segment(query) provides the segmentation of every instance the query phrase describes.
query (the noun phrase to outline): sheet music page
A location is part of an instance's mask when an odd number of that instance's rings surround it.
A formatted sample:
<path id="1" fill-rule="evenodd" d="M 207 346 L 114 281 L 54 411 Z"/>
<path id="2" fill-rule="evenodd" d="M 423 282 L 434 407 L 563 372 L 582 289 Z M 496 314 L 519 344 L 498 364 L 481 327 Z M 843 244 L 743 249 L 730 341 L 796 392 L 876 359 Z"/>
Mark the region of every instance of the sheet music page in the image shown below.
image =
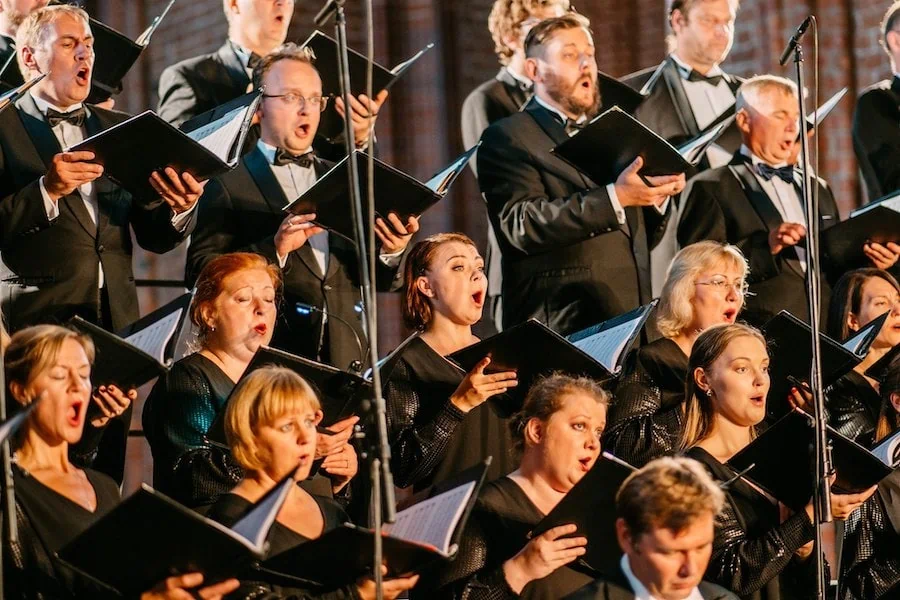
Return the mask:
<path id="1" fill-rule="evenodd" d="M 870 203 L 851 212 L 850 217 L 851 218 L 855 217 L 879 206 L 882 206 L 893 210 L 896 212 L 900 212 L 900 195 L 896 196 L 897 197 L 890 198 L 878 203 Z"/>
<path id="2" fill-rule="evenodd" d="M 451 540 L 453 533 L 477 484 L 473 481 L 414 505 L 398 513 L 395 523 L 385 526 L 384 532 L 390 536 L 434 547 L 445 555 L 449 554 Z"/>
<path id="3" fill-rule="evenodd" d="M 845 87 L 834 95 L 815 111 L 814 115 L 809 119 L 817 128 L 822 122 L 831 112 L 848 91 L 848 88 Z"/>
<path id="4" fill-rule="evenodd" d="M 245 116 L 249 107 L 239 107 L 230 111 L 218 119 L 206 125 L 187 133 L 190 138 L 202 145 L 225 162 L 229 161 L 231 150 L 243 124 Z"/>
<path id="5" fill-rule="evenodd" d="M 265 496 L 243 517 L 231 527 L 232 531 L 250 542 L 253 546 L 261 551 L 264 546 L 269 532 L 291 488 L 295 485 L 293 480 L 283 480 L 277 487 Z"/>
<path id="6" fill-rule="evenodd" d="M 689 162 L 694 163 L 700 159 L 707 144 L 718 136 L 724 128 L 730 125 L 731 121 L 727 120 L 706 133 L 693 140 L 686 143 L 678 148 L 679 153 Z"/>
<path id="7" fill-rule="evenodd" d="M 425 183 L 426 187 L 439 194 L 443 194 L 446 189 L 446 185 L 457 171 L 468 162 L 469 157 L 468 153 L 453 163 L 447 168 L 437 174 Z"/>
<path id="8" fill-rule="evenodd" d="M 161 319 L 141 330 L 127 337 L 125 341 L 138 348 L 157 359 L 161 364 L 165 364 L 165 350 L 168 343 L 174 334 L 184 309 L 179 308 Z"/>
<path id="9" fill-rule="evenodd" d="M 900 432 L 897 432 L 882 442 L 872 450 L 872 453 L 880 460 L 889 467 L 893 467 L 900 462 Z"/>
<path id="10" fill-rule="evenodd" d="M 578 348 L 602 364 L 612 373 L 616 373 L 618 359 L 623 349 L 634 332 L 641 320 L 634 319 L 589 336 L 573 343 Z"/>

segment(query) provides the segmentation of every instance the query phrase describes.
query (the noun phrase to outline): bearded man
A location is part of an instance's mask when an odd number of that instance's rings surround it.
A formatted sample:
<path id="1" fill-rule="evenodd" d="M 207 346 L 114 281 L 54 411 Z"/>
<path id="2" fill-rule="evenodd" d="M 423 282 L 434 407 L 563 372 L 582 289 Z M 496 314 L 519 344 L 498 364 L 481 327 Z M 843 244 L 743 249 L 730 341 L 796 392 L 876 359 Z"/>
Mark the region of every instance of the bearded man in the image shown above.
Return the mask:
<path id="1" fill-rule="evenodd" d="M 597 113 L 600 103 L 594 45 L 587 18 L 572 13 L 538 23 L 525 39 L 525 73 L 534 83 L 534 97 L 522 111 L 494 123 L 485 131 L 477 160 L 480 188 L 485 197 L 492 226 L 502 253 L 503 295 L 503 328 L 535 317 L 564 335 L 625 312 L 651 299 L 648 235 L 663 223 L 669 197 L 684 189 L 684 175 L 647 178 L 648 184 L 637 174 L 643 163 L 639 157 L 613 182 L 594 182 L 550 151 Z"/>

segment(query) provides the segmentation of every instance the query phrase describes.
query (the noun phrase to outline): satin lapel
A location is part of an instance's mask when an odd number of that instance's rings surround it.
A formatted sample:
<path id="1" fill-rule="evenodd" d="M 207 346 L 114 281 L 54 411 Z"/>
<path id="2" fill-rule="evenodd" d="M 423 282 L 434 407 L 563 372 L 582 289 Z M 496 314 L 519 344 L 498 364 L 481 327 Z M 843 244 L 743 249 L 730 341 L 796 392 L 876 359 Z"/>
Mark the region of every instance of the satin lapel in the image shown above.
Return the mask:
<path id="1" fill-rule="evenodd" d="M 226 41 L 220 48 L 217 53 L 219 60 L 225 68 L 229 78 L 233 84 L 235 88 L 240 88 L 242 92 L 246 90 L 250 83 L 250 80 L 240 59 L 230 42 Z"/>
<path id="2" fill-rule="evenodd" d="M 558 176 L 569 180 L 578 185 L 589 188 L 594 186 L 588 178 L 570 164 L 550 153 L 550 149 L 569 139 L 562 124 L 560 124 L 556 117 L 532 99 L 523 110 L 529 114 L 547 137 L 546 152 L 540 152 L 541 147 L 536 144 L 532 146 L 534 154 L 544 154 L 548 155 L 546 160 L 542 161 L 545 169 L 553 172 Z"/>
<path id="3" fill-rule="evenodd" d="M 99 180 L 94 187 L 97 191 L 98 209 L 98 221 L 96 235 L 99 238 L 109 223 L 109 215 L 114 208 L 109 204 L 116 201 L 119 188 L 111 185 L 102 185 Z M 111 126 L 113 123 L 108 123 L 101 117 L 97 111 L 87 108 L 88 116 L 85 122 L 85 127 L 87 136 L 92 136 Z M 116 191 L 101 192 L 103 188 Z M 110 181 L 104 177 L 103 180 L 108 183 Z"/>
<path id="4" fill-rule="evenodd" d="M 696 136 L 700 131 L 689 102 L 684 90 L 677 67 L 673 60 L 670 57 L 666 59 L 667 63 L 662 73 L 662 77 L 666 84 L 676 113 L 685 131 L 691 136 Z"/>
<path id="5" fill-rule="evenodd" d="M 25 128 L 45 166 L 49 166 L 54 155 L 60 153 L 62 149 L 56 137 L 44 118 L 30 94 L 26 94 L 17 104 L 20 110 L 19 114 Z M 83 200 L 77 191 L 60 199 L 60 210 L 68 210 L 85 230 L 91 238 L 95 238 L 97 233 L 97 226 L 91 219 Z"/>
<path id="6" fill-rule="evenodd" d="M 739 181 L 749 201 L 761 219 L 770 231 L 776 229 L 784 221 L 774 204 L 762 187 L 748 164 L 744 162 L 733 161 L 728 167 Z"/>

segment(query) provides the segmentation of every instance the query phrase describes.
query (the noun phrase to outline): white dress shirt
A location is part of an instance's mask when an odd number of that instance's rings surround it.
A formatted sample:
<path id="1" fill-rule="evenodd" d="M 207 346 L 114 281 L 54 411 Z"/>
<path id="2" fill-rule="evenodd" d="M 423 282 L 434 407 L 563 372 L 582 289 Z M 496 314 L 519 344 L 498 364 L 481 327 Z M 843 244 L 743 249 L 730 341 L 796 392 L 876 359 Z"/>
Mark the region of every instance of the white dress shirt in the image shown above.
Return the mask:
<path id="1" fill-rule="evenodd" d="M 693 68 L 684 63 L 677 55 L 671 54 L 672 58 L 678 68 L 684 90 L 698 127 L 702 131 L 711 124 L 723 113 L 734 105 L 735 97 L 727 82 L 723 79 L 715 86 L 703 81 L 691 81 L 687 79 Z M 719 146 L 714 143 L 707 152 L 707 157 L 712 169 L 726 165 L 731 159 L 731 155 Z M 723 71 L 716 65 L 706 75 L 711 77 L 723 75 Z"/>
<path id="2" fill-rule="evenodd" d="M 78 127 L 66 121 L 62 121 L 51 129 L 63 150 L 83 141 L 86 137 L 86 130 L 84 126 Z M 97 181 L 92 181 L 78 187 L 78 191 L 81 196 L 88 214 L 93 224 L 97 225 L 99 208 L 97 192 Z M 39 186 L 43 200 L 46 214 L 50 222 L 60 216 L 58 202 L 52 200 L 45 186 L 45 175 L 39 179 Z M 53 105 L 36 95 L 32 90 L 31 95 L 39 111 L 46 116 L 48 109 L 53 109 L 63 114 L 83 107 L 81 102 L 63 109 Z M 171 223 L 176 230 L 183 231 L 187 224 L 188 218 L 198 203 L 195 203 L 189 210 L 173 216 Z M 101 261 L 98 266 L 99 272 L 98 288 L 103 288 L 106 283 Z"/>
<path id="3" fill-rule="evenodd" d="M 652 596 L 642 582 L 636 578 L 630 567 L 628 556 L 624 554 L 620 561 L 620 566 L 634 594 L 636 600 L 662 600 Z M 685 600 L 704 600 L 698 588 L 694 587 L 690 594 Z"/>
<path id="4" fill-rule="evenodd" d="M 799 175 L 795 172 L 795 184 L 786 182 L 777 176 L 767 181 L 753 169 L 753 173 L 781 216 L 785 223 L 796 223 L 806 226 L 805 212 L 797 190 L 801 183 Z M 754 167 L 758 164 L 766 162 L 757 157 L 747 146 L 742 145 L 740 152 L 745 156 L 749 157 Z M 806 262 L 805 249 L 799 246 L 794 246 L 798 256 L 802 269 L 806 271 Z M 788 163 L 781 163 L 769 166 L 776 168 L 784 167 Z"/>

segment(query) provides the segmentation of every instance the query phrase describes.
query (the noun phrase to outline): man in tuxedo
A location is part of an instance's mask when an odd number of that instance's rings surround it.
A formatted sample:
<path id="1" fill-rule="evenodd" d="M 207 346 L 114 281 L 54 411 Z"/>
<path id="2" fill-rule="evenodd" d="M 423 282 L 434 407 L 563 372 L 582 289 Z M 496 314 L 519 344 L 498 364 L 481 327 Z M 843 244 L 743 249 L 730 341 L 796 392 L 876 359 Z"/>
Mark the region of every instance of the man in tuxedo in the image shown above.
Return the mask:
<path id="1" fill-rule="evenodd" d="M 314 215 L 284 216 L 283 207 L 303 194 L 331 165 L 310 151 L 325 101 L 311 52 L 288 43 L 265 57 L 254 72 L 255 83 L 265 85 L 266 91 L 258 111 L 261 138 L 235 169 L 209 183 L 199 206 L 198 225 L 189 247 L 186 269 L 187 284 L 192 286 L 204 265 L 215 256 L 234 251 L 259 252 L 282 266 L 284 274 L 284 297 L 272 345 L 344 369 L 356 361 L 360 369 L 367 364 L 365 337 L 359 306 L 360 295 L 355 245 L 337 234 L 321 230 L 312 223 Z M 382 244 L 377 265 L 377 281 L 373 282 L 381 291 L 399 287 L 399 270 L 402 254 L 419 223 L 414 219 L 403 225 L 395 215 L 389 215 L 394 229 L 404 233 L 399 236 L 379 218 L 375 231 Z"/>
<path id="2" fill-rule="evenodd" d="M 674 0 L 670 5 L 669 21 L 672 32 L 668 39 L 670 53 L 659 65 L 624 77 L 622 81 L 648 95 L 635 112 L 635 117 L 665 139 L 677 144 L 694 137 L 731 112 L 741 79 L 722 71 L 719 65 L 727 56 L 732 46 L 735 21 L 739 0 Z M 673 224 L 672 220 L 652 243 L 651 267 L 654 295 L 661 291 L 669 264 L 677 249 Z M 735 127 L 729 127 L 707 153 L 700 165 L 701 169 L 726 165 L 740 145 L 740 135 Z"/>
<path id="3" fill-rule="evenodd" d="M 13 330 L 40 322 L 64 322 L 76 314 L 115 332 L 140 318 L 132 264 L 132 230 L 141 247 L 159 254 L 173 249 L 189 235 L 195 221 L 194 209 L 204 187 L 188 174 L 178 174 L 170 167 L 150 178 L 158 198 L 135 198 L 106 178 L 91 152 L 67 152 L 62 149 L 125 120 L 128 115 L 84 104 L 90 88 L 93 63 L 92 37 L 86 12 L 66 4 L 31 11 L 17 31 L 18 65 L 28 81 L 42 73 L 50 73 L 16 104 L 0 113 L 0 252 L 13 277 L 12 290 L 3 296 L 6 322 Z M 100 433 L 89 425 L 86 429 L 85 444 L 71 451 L 121 481 L 126 440 L 131 411 L 120 405 L 121 414 Z M 128 405 L 131 397 L 121 397 L 122 403 Z M 98 387 L 111 382 L 94 381 Z M 106 405 L 96 395 L 96 403 Z"/>
<path id="4" fill-rule="evenodd" d="M 550 151 L 595 114 L 600 104 L 593 42 L 586 18 L 573 13 L 541 22 L 532 29 L 525 40 L 525 72 L 534 83 L 535 97 L 519 112 L 492 124 L 485 132 L 478 156 L 479 182 L 502 254 L 504 328 L 534 317 L 561 333 L 568 334 L 624 312 L 650 300 L 648 230 L 655 228 L 665 210 L 666 198 L 683 190 L 685 176 L 651 177 L 647 185 L 638 174 L 643 163 L 640 157 L 612 182 L 593 182 Z"/>
<path id="5" fill-rule="evenodd" d="M 254 67 L 261 58 L 285 42 L 294 7 L 294 0 L 224 0 L 224 9 L 228 24 L 228 39 L 216 52 L 187 59 L 165 69 L 160 76 L 158 92 L 159 102 L 157 111 L 160 117 L 177 126 L 198 115 L 248 92 Z M 367 147 L 370 115 L 373 121 L 388 93 L 383 90 L 371 102 L 364 94 L 351 99 L 351 114 L 355 145 L 359 148 Z M 316 140 L 315 146 L 318 154 L 327 159 L 337 161 L 345 156 L 343 142 L 332 143 L 321 137 Z M 335 106 L 339 114 L 345 115 L 342 99 L 336 98 Z M 255 128 L 251 133 L 247 150 L 252 149 L 257 134 Z"/>
<path id="6" fill-rule="evenodd" d="M 877 83 L 866 89 L 858 99 L 853 118 L 852 136 L 855 153 L 866 184 L 869 199 L 873 200 L 900 190 L 900 77 L 897 66 L 900 62 L 900 2 L 894 2 L 887 10 L 882 21 L 880 41 L 889 58 L 894 77 Z"/>
<path id="7" fill-rule="evenodd" d="M 0 0 L 0 67 L 7 65 L 0 76 L 0 81 L 4 86 L 16 87 L 24 83 L 15 55 L 15 39 L 17 28 L 30 13 L 47 5 L 50 0 Z"/>
<path id="8" fill-rule="evenodd" d="M 692 459 L 666 457 L 652 461 L 626 479 L 616 496 L 616 530 L 618 543 L 624 553 L 616 573 L 595 581 L 567 596 L 568 600 L 737 600 L 737 596 L 722 587 L 701 580 L 711 557 L 716 517 L 722 509 L 725 501 L 724 493 L 700 464 Z"/>
<path id="9" fill-rule="evenodd" d="M 524 40 L 531 28 L 542 20 L 562 15 L 570 9 L 569 0 L 496 0 L 491 11 L 488 24 L 501 66 L 495 77 L 483 83 L 470 93 L 463 103 L 461 121 L 463 144 L 468 149 L 478 143 L 484 130 L 492 123 L 521 110 L 531 98 L 533 83 L 525 74 L 524 67 L 525 63 Z M 485 265 L 488 282 L 488 313 L 483 321 L 490 320 L 495 328 L 499 329 L 502 321 L 501 293 L 502 289 L 501 254 L 493 230 L 489 227 Z M 477 177 L 477 163 L 473 161 L 470 165 Z"/>
<path id="10" fill-rule="evenodd" d="M 50 6 L 31 13 L 19 29 L 17 40 L 19 66 L 27 79 L 50 73 L 11 109 L 0 114 L 0 245 L 5 263 L 20 284 L 5 305 L 7 324 L 14 330 L 37 322 L 64 321 L 76 314 L 116 331 L 138 319 L 139 311 L 133 273 L 131 227 L 141 247 L 159 254 L 173 249 L 189 235 L 195 220 L 193 208 L 204 188 L 188 174 L 179 174 L 170 168 L 150 178 L 159 198 L 135 198 L 103 176 L 103 169 L 89 152 L 66 152 L 61 150 L 126 119 L 128 115 L 82 104 L 89 91 L 94 58 L 87 14 L 70 6 Z"/>
<path id="11" fill-rule="evenodd" d="M 743 146 L 728 165 L 706 171 L 691 179 L 682 197 L 683 202 L 677 226 L 678 243 L 683 246 L 702 240 L 709 239 L 735 244 L 742 250 L 750 265 L 749 280 L 751 296 L 746 299 L 743 316 L 752 323 L 760 325 L 783 309 L 802 319 L 808 320 L 805 277 L 807 265 L 804 241 L 807 226 L 800 191 L 801 174 L 794 165 L 799 129 L 799 115 L 796 85 L 791 80 L 764 74 L 747 80 L 738 92 L 736 122 L 742 134 Z M 818 178 L 821 227 L 823 230 L 839 221 L 839 213 L 830 189 L 824 180 Z M 865 244 L 864 252 L 874 266 L 888 269 L 897 262 L 900 245 Z M 827 314 L 827 305 L 830 294 L 829 282 L 841 276 L 824 260 L 822 294 L 823 314 Z"/>

